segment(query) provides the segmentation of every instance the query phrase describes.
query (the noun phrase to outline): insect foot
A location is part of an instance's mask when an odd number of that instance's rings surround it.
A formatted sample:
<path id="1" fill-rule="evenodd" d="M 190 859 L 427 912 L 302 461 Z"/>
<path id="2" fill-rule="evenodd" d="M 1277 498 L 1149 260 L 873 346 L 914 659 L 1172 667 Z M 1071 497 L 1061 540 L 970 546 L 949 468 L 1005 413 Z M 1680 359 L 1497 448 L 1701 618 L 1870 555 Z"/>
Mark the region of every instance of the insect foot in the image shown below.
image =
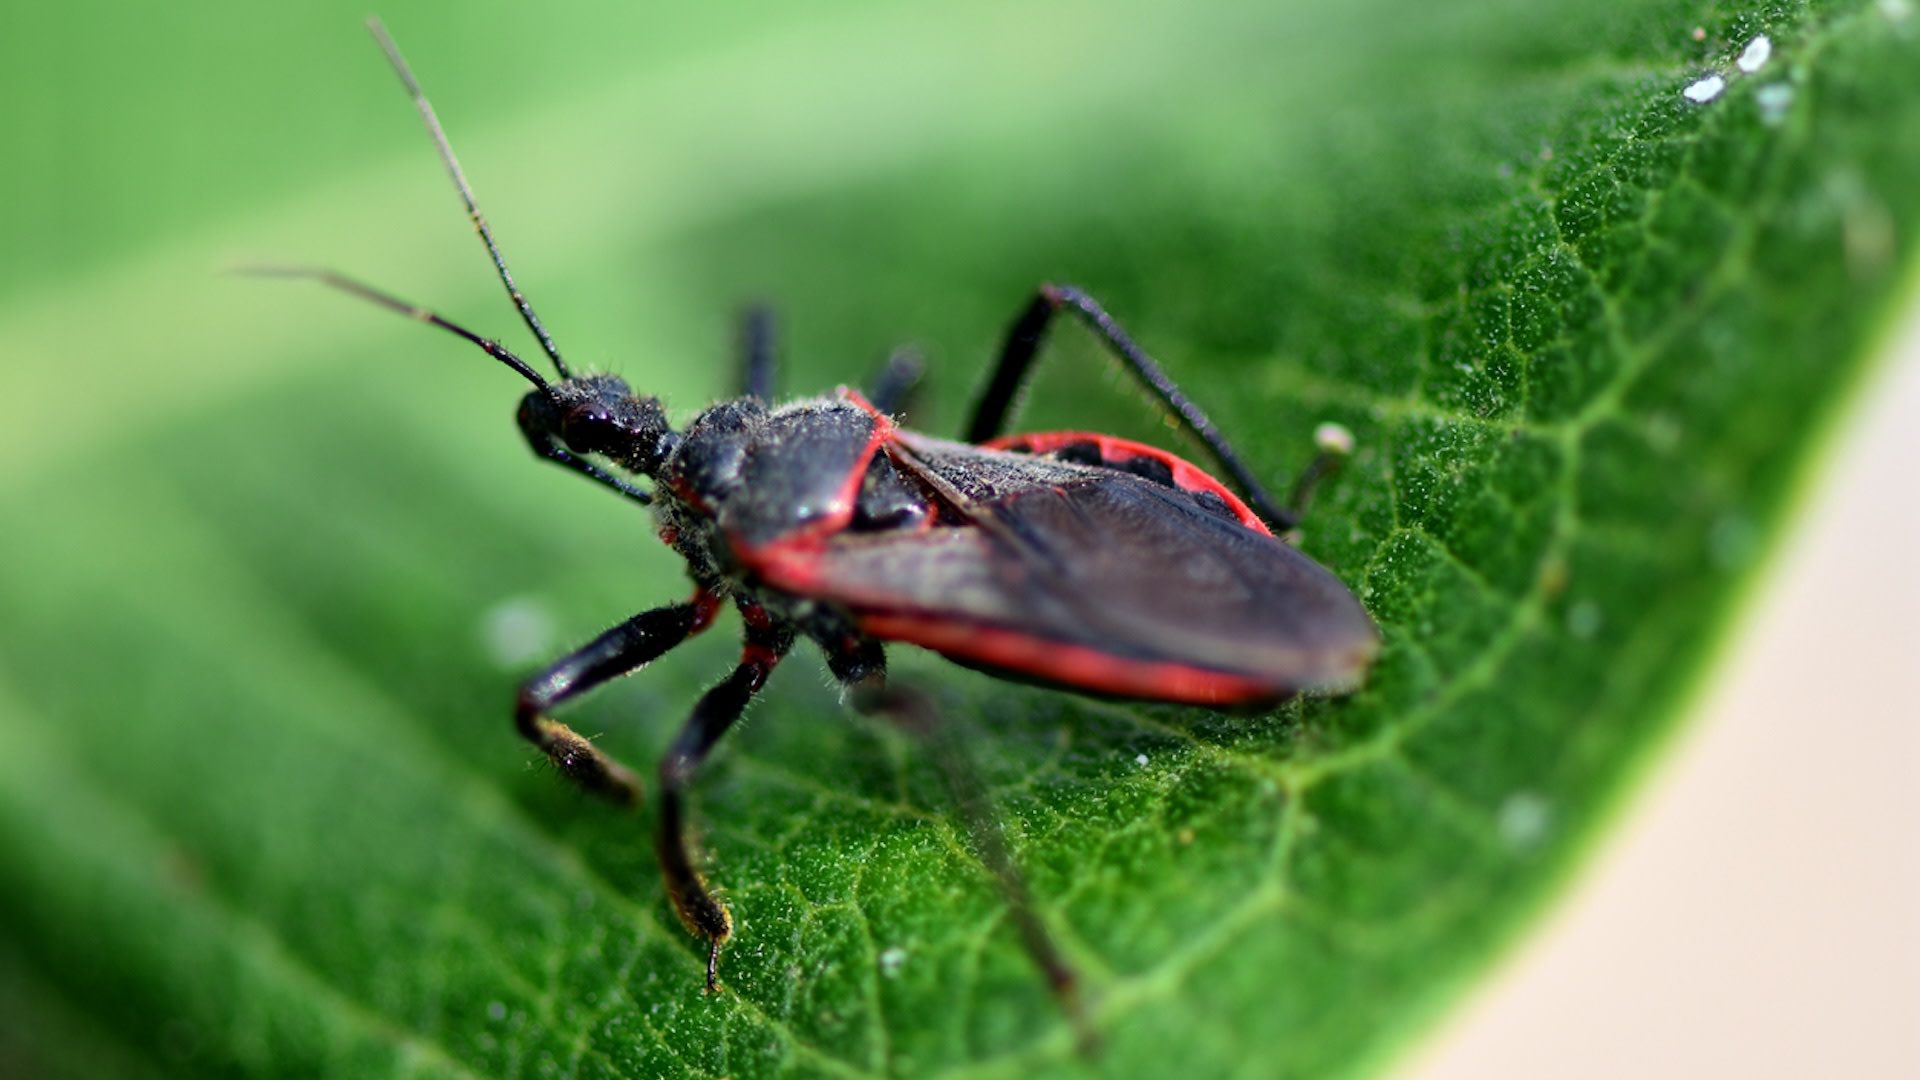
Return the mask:
<path id="1" fill-rule="evenodd" d="M 595 748 L 589 740 L 573 731 L 569 726 L 529 711 L 523 699 L 517 717 L 522 734 L 542 750 L 559 772 L 586 791 L 621 806 L 637 806 L 643 795 L 642 785 L 636 775 Z"/>

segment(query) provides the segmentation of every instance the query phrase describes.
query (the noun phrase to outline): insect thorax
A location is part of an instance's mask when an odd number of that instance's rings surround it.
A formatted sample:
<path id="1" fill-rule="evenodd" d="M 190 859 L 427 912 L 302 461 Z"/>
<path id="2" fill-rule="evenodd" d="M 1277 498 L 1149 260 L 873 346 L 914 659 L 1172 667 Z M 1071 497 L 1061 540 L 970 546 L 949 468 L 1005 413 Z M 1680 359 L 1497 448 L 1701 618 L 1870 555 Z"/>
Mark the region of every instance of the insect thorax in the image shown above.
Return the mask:
<path id="1" fill-rule="evenodd" d="M 826 398 L 803 399 L 771 410 L 751 397 L 710 407 L 691 423 L 661 471 L 656 490 L 656 512 L 660 533 L 686 560 L 695 583 L 720 594 L 750 593 L 772 610 L 804 620 L 816 610 L 805 598 L 758 594 L 746 568 L 757 553 L 776 546 L 823 541 L 835 533 L 911 527 L 931 512 L 925 496 L 902 481 L 886 458 L 875 416 L 849 401 Z"/>

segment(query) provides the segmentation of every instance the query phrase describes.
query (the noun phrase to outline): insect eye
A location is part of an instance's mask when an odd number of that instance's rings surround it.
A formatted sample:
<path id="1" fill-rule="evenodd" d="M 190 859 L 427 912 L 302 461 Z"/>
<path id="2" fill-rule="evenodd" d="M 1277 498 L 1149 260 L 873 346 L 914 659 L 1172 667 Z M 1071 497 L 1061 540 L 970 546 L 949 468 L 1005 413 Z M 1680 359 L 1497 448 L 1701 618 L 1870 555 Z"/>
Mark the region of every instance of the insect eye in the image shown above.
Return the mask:
<path id="1" fill-rule="evenodd" d="M 566 412 L 562 419 L 560 435 L 577 452 L 595 452 L 603 448 L 611 433 L 611 419 L 606 409 L 596 403 L 578 405 Z"/>

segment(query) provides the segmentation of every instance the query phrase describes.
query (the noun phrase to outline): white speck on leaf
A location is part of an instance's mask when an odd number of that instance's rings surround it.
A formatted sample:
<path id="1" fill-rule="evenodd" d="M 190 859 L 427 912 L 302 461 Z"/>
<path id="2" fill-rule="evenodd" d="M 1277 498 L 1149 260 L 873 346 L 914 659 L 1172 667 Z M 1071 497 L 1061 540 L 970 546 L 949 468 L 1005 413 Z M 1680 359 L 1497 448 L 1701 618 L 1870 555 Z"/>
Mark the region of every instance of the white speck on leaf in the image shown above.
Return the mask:
<path id="1" fill-rule="evenodd" d="M 554 651 L 555 626 L 553 618 L 544 605 L 532 598 L 519 597 L 500 602 L 482 616 L 480 635 L 488 657 L 501 668 L 516 668 L 540 659 Z"/>
<path id="2" fill-rule="evenodd" d="M 1661 411 L 1649 417 L 1646 428 L 1645 436 L 1650 447 L 1662 454 L 1670 454 L 1676 450 L 1684 434 L 1684 429 L 1681 423 L 1671 415 Z"/>
<path id="3" fill-rule="evenodd" d="M 1726 81 L 1720 74 L 1710 74 L 1689 85 L 1682 91 L 1684 97 L 1696 103 L 1706 103 L 1718 97 L 1726 87 Z"/>
<path id="4" fill-rule="evenodd" d="M 904 949 L 896 946 L 888 948 L 879 954 L 877 958 L 878 967 L 882 975 L 891 978 L 897 976 L 907 958 L 907 954 Z"/>
<path id="5" fill-rule="evenodd" d="M 1530 849 L 1539 845 L 1550 833 L 1552 822 L 1552 806 L 1544 796 L 1530 791 L 1518 791 L 1507 796 L 1502 802 L 1496 814 L 1496 826 L 1503 840 L 1510 846 L 1517 849 Z"/>
<path id="6" fill-rule="evenodd" d="M 1324 451 L 1347 455 L 1352 453 L 1355 445 L 1355 440 L 1350 430 L 1343 425 L 1332 422 L 1324 422 L 1317 426 L 1314 432 L 1314 440 L 1317 447 Z"/>
<path id="7" fill-rule="evenodd" d="M 1763 122 L 1773 126 L 1781 123 L 1794 98 L 1793 88 L 1787 83 L 1778 82 L 1765 85 L 1755 92 L 1754 99 L 1759 108 Z"/>
<path id="8" fill-rule="evenodd" d="M 1769 60 L 1772 50 L 1771 39 L 1765 34 L 1759 34 L 1751 40 L 1736 61 L 1736 65 L 1742 72 L 1750 74 L 1758 71 Z"/>
<path id="9" fill-rule="evenodd" d="M 1144 767 L 1148 765 L 1150 758 L 1144 753 L 1138 753 L 1135 758 L 1135 763 L 1139 766 Z"/>

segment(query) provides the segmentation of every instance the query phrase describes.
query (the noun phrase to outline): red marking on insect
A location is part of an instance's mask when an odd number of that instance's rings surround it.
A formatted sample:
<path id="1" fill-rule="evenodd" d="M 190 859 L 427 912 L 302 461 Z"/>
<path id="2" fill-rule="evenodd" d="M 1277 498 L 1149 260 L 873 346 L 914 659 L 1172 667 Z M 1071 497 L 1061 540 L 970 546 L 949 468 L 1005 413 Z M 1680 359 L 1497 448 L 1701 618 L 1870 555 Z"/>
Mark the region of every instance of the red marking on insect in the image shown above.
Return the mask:
<path id="1" fill-rule="evenodd" d="M 1062 644 L 1017 631 L 941 618 L 875 614 L 860 618 L 861 629 L 878 638 L 914 643 L 971 665 L 1028 677 L 1035 681 L 1113 696 L 1217 706 L 1273 699 L 1275 691 L 1271 680 L 1231 675 L 1176 663 L 1137 660 L 1116 656 L 1095 647 Z"/>
<path id="2" fill-rule="evenodd" d="M 1045 455 L 1087 446 L 1095 448 L 1102 462 L 1124 470 L 1128 465 L 1142 460 L 1157 462 L 1168 468 L 1173 485 L 1187 492 L 1210 492 L 1226 503 L 1241 522 L 1249 528 L 1271 535 L 1271 529 L 1230 488 L 1200 468 L 1160 448 L 1104 434 L 1074 431 L 1007 434 L 978 444 L 984 448 Z"/>
<path id="3" fill-rule="evenodd" d="M 704 589 L 697 589 L 691 602 L 694 608 L 692 625 L 690 633 L 698 633 L 709 627 L 724 603 L 724 598 Z"/>

